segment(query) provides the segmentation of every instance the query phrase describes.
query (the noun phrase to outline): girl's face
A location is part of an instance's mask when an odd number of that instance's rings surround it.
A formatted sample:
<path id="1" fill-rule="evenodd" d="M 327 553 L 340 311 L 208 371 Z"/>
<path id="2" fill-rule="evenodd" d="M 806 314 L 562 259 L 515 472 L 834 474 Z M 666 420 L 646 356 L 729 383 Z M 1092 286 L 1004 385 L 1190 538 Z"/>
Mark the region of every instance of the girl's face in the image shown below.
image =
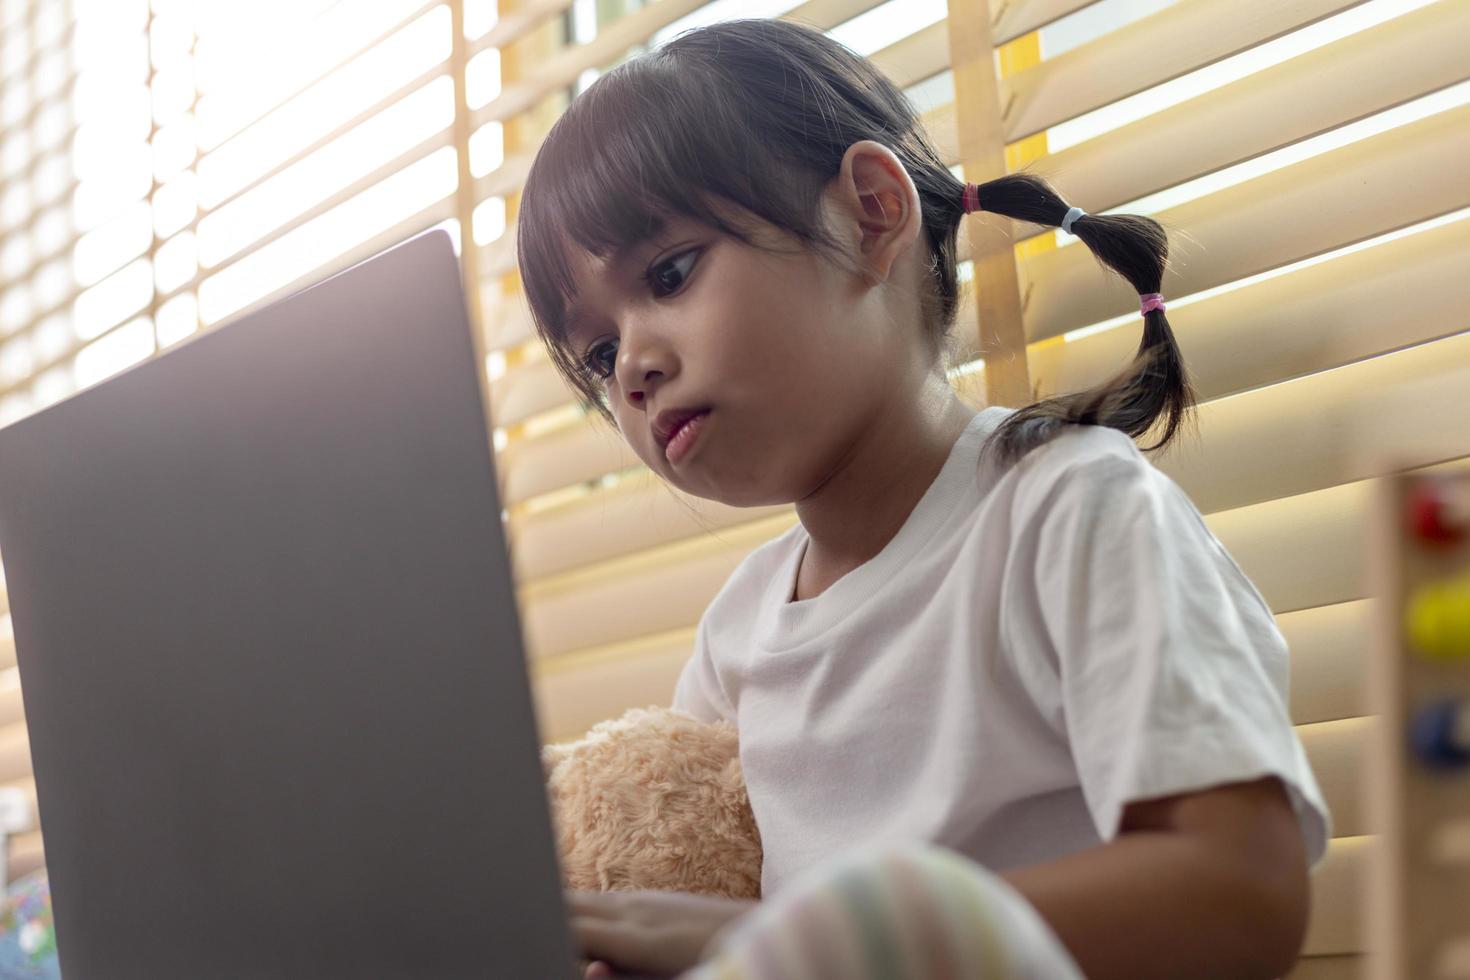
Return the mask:
<path id="1" fill-rule="evenodd" d="M 750 246 L 690 218 L 677 218 L 619 260 L 599 260 L 580 250 L 572 258 L 578 290 L 566 331 L 571 350 L 604 379 L 608 402 L 624 438 L 647 467 L 684 492 L 738 507 L 796 502 L 815 490 L 889 410 L 913 403 L 915 388 L 931 370 L 931 359 L 918 327 L 918 250 L 903 245 L 901 260 L 883 268 L 886 284 L 863 272 L 844 270 L 771 225 L 756 228 L 757 243 L 781 249 L 777 253 Z M 691 443 L 671 462 L 657 428 L 659 412 L 707 408 Z M 835 224 L 851 241 L 854 259 L 861 263 L 876 248 L 858 215 Z M 845 197 L 840 186 L 826 197 L 837 214 L 863 207 L 850 189 Z M 885 221 L 904 208 L 889 199 Z"/>

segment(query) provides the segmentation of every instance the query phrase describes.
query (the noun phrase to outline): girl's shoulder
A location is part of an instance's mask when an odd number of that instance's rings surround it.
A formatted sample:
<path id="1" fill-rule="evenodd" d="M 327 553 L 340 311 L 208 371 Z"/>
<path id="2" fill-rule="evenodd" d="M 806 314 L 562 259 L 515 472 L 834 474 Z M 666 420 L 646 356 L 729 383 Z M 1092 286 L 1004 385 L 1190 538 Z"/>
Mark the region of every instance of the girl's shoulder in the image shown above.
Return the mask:
<path id="1" fill-rule="evenodd" d="M 1075 470 L 1118 469 L 1155 469 L 1128 434 L 1116 428 L 1097 425 L 1072 425 L 1063 430 L 1048 442 L 1030 451 L 1001 477 L 1001 482 L 1012 483 L 1012 492 L 1019 497 L 1042 497 Z"/>

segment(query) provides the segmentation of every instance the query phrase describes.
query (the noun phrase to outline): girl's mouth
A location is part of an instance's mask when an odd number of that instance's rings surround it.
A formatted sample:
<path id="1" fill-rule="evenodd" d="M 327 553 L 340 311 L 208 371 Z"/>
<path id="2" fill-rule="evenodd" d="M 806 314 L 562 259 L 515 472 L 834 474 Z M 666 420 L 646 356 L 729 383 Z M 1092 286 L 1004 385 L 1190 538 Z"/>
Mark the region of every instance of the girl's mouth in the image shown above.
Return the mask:
<path id="1" fill-rule="evenodd" d="M 672 465 L 688 453 L 698 438 L 701 431 L 709 414 L 707 410 L 685 421 L 672 435 L 665 449 L 666 458 Z"/>

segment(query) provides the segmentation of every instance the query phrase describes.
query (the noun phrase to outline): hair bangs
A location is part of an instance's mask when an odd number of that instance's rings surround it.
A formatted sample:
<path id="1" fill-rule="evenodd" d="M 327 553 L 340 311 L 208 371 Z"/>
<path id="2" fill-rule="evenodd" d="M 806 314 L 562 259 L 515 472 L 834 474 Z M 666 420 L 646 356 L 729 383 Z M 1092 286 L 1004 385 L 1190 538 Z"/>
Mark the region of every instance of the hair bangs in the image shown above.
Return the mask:
<path id="1" fill-rule="evenodd" d="M 560 368 L 591 404 L 602 405 L 602 384 L 565 344 L 565 313 L 577 294 L 570 254 L 575 248 L 601 259 L 612 259 L 656 235 L 670 218 L 687 216 L 749 244 L 752 232 L 736 217 L 741 210 L 810 239 L 803 223 L 792 224 L 792 213 L 814 208 L 822 176 L 812 171 L 807 181 L 793 181 L 793 171 L 812 169 L 797 161 L 778 159 L 735 97 L 723 90 L 718 72 L 680 70 L 676 54 L 665 50 L 619 65 L 578 96 L 550 130 L 527 177 L 517 227 L 518 263 L 534 325 Z"/>

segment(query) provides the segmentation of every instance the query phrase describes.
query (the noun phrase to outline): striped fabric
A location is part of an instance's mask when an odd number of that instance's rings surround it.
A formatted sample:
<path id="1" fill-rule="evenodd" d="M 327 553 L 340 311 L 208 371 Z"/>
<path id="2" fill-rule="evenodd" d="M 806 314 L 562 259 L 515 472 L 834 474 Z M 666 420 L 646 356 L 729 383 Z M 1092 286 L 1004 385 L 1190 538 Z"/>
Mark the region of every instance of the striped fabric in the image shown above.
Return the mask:
<path id="1" fill-rule="evenodd" d="M 1040 916 L 1008 883 L 986 869 L 949 850 L 917 841 L 855 851 L 832 863 L 811 870 L 713 938 L 701 965 L 681 975 L 681 980 L 859 980 L 1044 980 L 1081 980 L 1082 975 Z"/>

